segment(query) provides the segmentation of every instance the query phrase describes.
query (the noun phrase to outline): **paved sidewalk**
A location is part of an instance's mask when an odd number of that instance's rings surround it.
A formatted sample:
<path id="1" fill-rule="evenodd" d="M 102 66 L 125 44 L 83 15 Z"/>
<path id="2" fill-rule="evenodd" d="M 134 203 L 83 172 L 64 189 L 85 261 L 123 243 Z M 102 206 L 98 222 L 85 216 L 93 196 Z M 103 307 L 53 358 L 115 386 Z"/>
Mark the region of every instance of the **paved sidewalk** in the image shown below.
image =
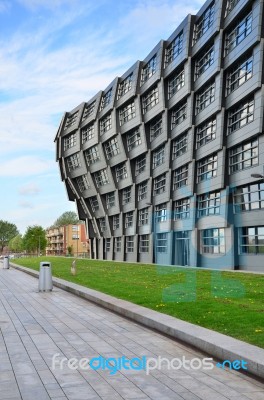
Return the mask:
<path id="1" fill-rule="evenodd" d="M 184 369 L 176 370 L 152 370 L 149 376 L 143 371 L 122 371 L 112 376 L 107 370 L 73 371 L 67 368 L 51 370 L 51 358 L 56 352 L 68 358 L 74 357 L 78 359 L 102 356 L 106 358 L 125 356 L 129 358 L 146 356 L 151 357 L 182 358 L 184 355 L 187 359 L 208 357 L 184 345 L 141 326 L 85 300 L 57 288 L 51 293 L 37 293 L 37 279 L 17 270 L 3 270 L 0 265 L 0 400 L 44 400 L 48 399 L 73 400 L 99 399 L 112 400 L 124 399 L 135 400 L 147 399 L 196 400 L 225 400 L 264 400 L 264 384 L 254 379 L 236 372 L 219 369 L 188 371 Z"/>

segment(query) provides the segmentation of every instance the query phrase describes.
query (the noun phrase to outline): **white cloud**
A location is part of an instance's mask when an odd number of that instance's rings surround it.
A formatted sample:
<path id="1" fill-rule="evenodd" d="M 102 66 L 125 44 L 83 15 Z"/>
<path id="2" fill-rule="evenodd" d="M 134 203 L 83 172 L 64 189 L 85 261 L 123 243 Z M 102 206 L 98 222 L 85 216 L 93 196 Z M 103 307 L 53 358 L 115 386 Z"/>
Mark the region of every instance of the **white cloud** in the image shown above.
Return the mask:
<path id="1" fill-rule="evenodd" d="M 54 168 L 54 162 L 49 160 L 47 161 L 36 156 L 22 156 L 5 161 L 0 163 L 0 176 L 7 177 L 22 177 L 36 175 L 40 174 Z"/>
<path id="2" fill-rule="evenodd" d="M 11 6 L 10 2 L 5 0 L 1 0 L 0 3 L 0 13 L 4 13 L 10 10 Z"/>
<path id="3" fill-rule="evenodd" d="M 25 201 L 21 201 L 20 203 L 19 201 L 19 206 L 22 208 L 26 208 L 33 209 L 34 207 L 32 203 Z"/>
<path id="4" fill-rule="evenodd" d="M 35 183 L 31 182 L 32 183 L 29 183 L 20 187 L 19 190 L 19 194 L 25 196 L 30 196 L 39 194 L 40 190 L 40 188 Z"/>

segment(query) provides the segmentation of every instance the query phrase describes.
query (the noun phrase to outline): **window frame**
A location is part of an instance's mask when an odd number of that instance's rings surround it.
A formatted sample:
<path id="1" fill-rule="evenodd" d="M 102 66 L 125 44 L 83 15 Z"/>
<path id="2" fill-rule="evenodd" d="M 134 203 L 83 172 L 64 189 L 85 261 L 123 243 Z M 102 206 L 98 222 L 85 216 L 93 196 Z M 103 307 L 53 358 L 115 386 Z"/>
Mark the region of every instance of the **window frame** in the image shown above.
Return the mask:
<path id="1" fill-rule="evenodd" d="M 205 193 L 198 196 L 197 199 L 197 217 L 200 218 L 206 216 L 216 215 L 220 214 L 221 199 L 221 195 L 220 191 L 215 191 L 213 192 Z"/>
<path id="2" fill-rule="evenodd" d="M 133 100 L 121 108 L 120 108 L 118 113 L 119 117 L 119 125 L 122 126 L 129 121 L 136 117 L 136 112 L 135 101 Z"/>
<path id="3" fill-rule="evenodd" d="M 173 171 L 173 190 L 175 190 L 179 189 L 184 186 L 187 186 L 188 184 L 189 169 L 189 165 L 187 164 L 186 164 L 182 166 Z"/>
<path id="4" fill-rule="evenodd" d="M 204 254 L 215 254 L 217 255 L 226 253 L 225 244 L 225 229 L 223 228 L 208 228 L 210 229 L 205 229 L 201 230 L 201 252 Z"/>
<path id="5" fill-rule="evenodd" d="M 157 85 L 156 86 L 145 93 L 142 97 L 142 109 L 143 115 L 147 113 L 149 111 L 159 103 L 159 89 Z"/>
<path id="6" fill-rule="evenodd" d="M 68 135 L 63 138 L 64 150 L 65 151 L 75 146 L 76 146 L 77 142 L 77 134 L 78 133 L 74 132 L 69 135 Z"/>
<path id="7" fill-rule="evenodd" d="M 240 143 L 236 146 L 229 149 L 229 155 L 228 159 L 229 163 L 229 175 L 246 169 L 251 168 L 259 164 L 259 142 L 257 138 L 244 142 Z M 244 158 L 245 155 L 250 152 L 250 157 Z M 247 164 L 250 160 L 250 165 L 244 166 L 245 162 Z M 234 166 L 242 166 L 237 168 L 234 168 Z M 253 153 L 256 148 L 256 154 Z"/>
<path id="8" fill-rule="evenodd" d="M 157 54 L 151 57 L 151 58 L 142 69 L 141 71 L 140 86 L 141 86 L 146 82 L 156 73 L 157 69 Z"/>
<path id="9" fill-rule="evenodd" d="M 197 183 L 200 183 L 210 179 L 212 179 L 217 176 L 218 161 L 218 157 L 217 153 L 213 153 L 213 154 L 203 158 L 197 162 Z"/>
<path id="10" fill-rule="evenodd" d="M 154 178 L 153 183 L 153 196 L 156 196 L 161 194 L 165 192 L 166 190 L 166 173 L 164 173 L 158 176 L 159 177 Z"/>

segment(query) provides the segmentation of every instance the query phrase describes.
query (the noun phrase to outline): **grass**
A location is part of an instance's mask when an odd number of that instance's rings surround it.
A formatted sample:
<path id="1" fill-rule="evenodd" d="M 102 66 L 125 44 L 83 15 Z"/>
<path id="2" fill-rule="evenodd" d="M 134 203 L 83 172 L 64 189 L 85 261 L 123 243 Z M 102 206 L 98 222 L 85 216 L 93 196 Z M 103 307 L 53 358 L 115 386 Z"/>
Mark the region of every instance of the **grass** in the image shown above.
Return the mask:
<path id="1" fill-rule="evenodd" d="M 77 260 L 77 276 L 71 276 L 70 269 L 73 259 L 56 257 L 42 257 L 40 258 L 21 258 L 13 261 L 16 263 L 39 271 L 39 261 L 51 261 L 53 275 L 60 278 L 109 294 L 178 318 L 222 333 L 255 345 L 264 348 L 264 275 L 256 275 L 248 273 L 241 273 L 188 269 L 173 267 L 91 260 Z"/>

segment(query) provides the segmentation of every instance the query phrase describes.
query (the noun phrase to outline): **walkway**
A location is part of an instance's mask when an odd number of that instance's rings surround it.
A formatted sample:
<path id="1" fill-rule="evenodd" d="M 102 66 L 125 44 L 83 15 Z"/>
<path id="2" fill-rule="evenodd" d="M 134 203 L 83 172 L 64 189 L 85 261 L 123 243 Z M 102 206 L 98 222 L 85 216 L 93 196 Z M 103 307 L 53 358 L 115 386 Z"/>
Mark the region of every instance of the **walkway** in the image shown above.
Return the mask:
<path id="1" fill-rule="evenodd" d="M 161 400 L 212 400 L 264 400 L 264 384 L 237 372 L 226 371 L 215 367 L 211 370 L 181 370 L 155 369 L 147 376 L 145 371 L 123 370 L 113 375 L 107 370 L 72 370 L 66 367 L 61 370 L 57 367 L 52 370 L 51 365 L 52 356 L 57 353 L 68 358 L 76 357 L 78 359 L 102 356 L 106 358 L 113 357 L 165 357 L 169 359 L 185 357 L 189 360 L 193 358 L 202 358 L 206 356 L 183 345 L 101 308 L 87 301 L 57 288 L 51 293 L 37 293 L 37 279 L 17 270 L 3 270 L 0 264 L 0 393 L 0 400 L 45 400 L 49 399 L 64 400 L 94 400 L 98 399 L 111 400 L 127 399 L 132 400 L 155 399 Z"/>

